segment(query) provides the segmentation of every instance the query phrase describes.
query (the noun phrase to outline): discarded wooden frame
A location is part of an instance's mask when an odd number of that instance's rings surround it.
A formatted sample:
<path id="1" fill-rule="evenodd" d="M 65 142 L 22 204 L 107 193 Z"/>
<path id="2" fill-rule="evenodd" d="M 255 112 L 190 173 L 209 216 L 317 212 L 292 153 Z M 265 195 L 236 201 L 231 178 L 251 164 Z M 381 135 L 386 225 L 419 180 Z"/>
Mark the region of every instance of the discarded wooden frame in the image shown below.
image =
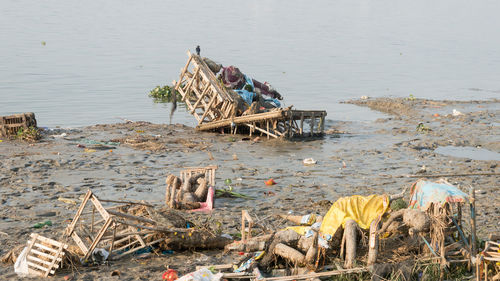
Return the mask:
<path id="1" fill-rule="evenodd" d="M 241 229 L 241 241 L 245 242 L 247 238 L 251 238 L 252 236 L 252 229 L 254 222 L 253 218 L 250 216 L 247 210 L 242 210 L 242 214 L 241 223 L 242 224 Z M 247 223 L 248 221 L 248 225 L 247 227 Z"/>
<path id="2" fill-rule="evenodd" d="M 44 237 L 33 232 L 30 236 L 31 240 L 28 241 L 26 253 L 26 261 L 29 274 L 38 276 L 47 277 L 54 274 L 56 269 L 60 267 L 64 253 L 68 246 L 68 245 L 49 238 Z"/>
<path id="3" fill-rule="evenodd" d="M 72 238 L 83 253 L 83 260 L 88 260 L 95 248 L 102 248 L 109 252 L 109 259 L 117 259 L 162 241 L 165 239 L 161 234 L 159 238 L 156 234 L 164 232 L 180 231 L 158 227 L 156 223 L 152 218 L 151 211 L 148 204 L 136 202 L 127 202 L 127 204 L 104 208 L 98 198 L 89 190 L 86 194 L 83 201 L 73 219 L 66 229 L 65 235 L 73 237 Z M 130 213 L 142 213 L 139 215 L 133 215 Z"/>
<path id="4" fill-rule="evenodd" d="M 183 169 L 180 173 L 180 178 L 183 182 L 188 179 L 192 176 L 201 173 L 203 173 L 207 182 L 210 186 L 215 186 L 215 171 L 219 168 L 215 165 L 211 165 L 213 166 L 201 167 L 187 167 Z"/>
<path id="5" fill-rule="evenodd" d="M 197 120 L 198 124 L 196 129 L 202 131 L 221 130 L 231 134 L 242 133 L 247 133 L 251 136 L 259 134 L 268 138 L 284 138 L 288 139 L 310 137 L 319 137 L 324 135 L 324 128 L 326 111 L 295 110 L 291 107 L 285 108 L 277 108 L 268 112 L 235 117 L 236 104 L 231 92 L 223 86 L 200 56 L 188 52 L 188 61 L 182 70 L 178 81 L 173 81 L 174 87 L 180 94 L 189 111 Z"/>
<path id="6" fill-rule="evenodd" d="M 31 113 L 26 113 L 18 114 L 7 116 L 0 116 L 0 136 L 5 137 L 16 135 L 21 128 L 26 129 L 30 127 L 36 127 L 37 125 L 34 113 L 30 112 Z"/>

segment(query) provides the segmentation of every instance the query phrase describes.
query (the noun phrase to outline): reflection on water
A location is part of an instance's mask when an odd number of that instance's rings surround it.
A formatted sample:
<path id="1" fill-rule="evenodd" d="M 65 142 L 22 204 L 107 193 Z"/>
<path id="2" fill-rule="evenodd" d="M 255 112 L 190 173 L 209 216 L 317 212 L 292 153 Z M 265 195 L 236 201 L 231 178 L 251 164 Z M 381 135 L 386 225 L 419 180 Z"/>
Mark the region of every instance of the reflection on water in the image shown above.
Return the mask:
<path id="1" fill-rule="evenodd" d="M 433 151 L 447 156 L 451 156 L 461 158 L 468 158 L 474 160 L 491 160 L 500 161 L 500 153 L 495 152 L 485 149 L 481 148 L 469 147 L 443 146 L 445 147 L 439 147 Z"/>
<path id="2" fill-rule="evenodd" d="M 498 49 L 500 24 L 497 14 L 500 5 L 498 1 L 391 1 L 336 1 L 318 0 L 312 5 L 306 1 L 195 1 L 96 1 L 54 0 L 47 1 L 5 0 L 0 2 L 0 115 L 29 111 L 35 112 L 41 126 L 76 126 L 121 121 L 116 117 L 157 122 L 168 122 L 169 109 L 153 103 L 146 95 L 154 86 L 168 84 L 177 79 L 186 59 L 185 51 L 201 44 L 202 55 L 210 57 L 225 65 L 233 64 L 255 79 L 272 83 L 285 96 L 285 106 L 293 105 L 302 109 L 327 109 L 329 119 L 343 120 L 372 119 L 381 116 L 349 105 L 338 104 L 338 101 L 363 96 L 407 96 L 411 94 L 417 97 L 459 99 L 480 99 L 497 97 L 500 87 L 497 77 L 500 61 Z M 182 109 L 174 117 L 174 121 L 194 126 L 194 119 Z"/>

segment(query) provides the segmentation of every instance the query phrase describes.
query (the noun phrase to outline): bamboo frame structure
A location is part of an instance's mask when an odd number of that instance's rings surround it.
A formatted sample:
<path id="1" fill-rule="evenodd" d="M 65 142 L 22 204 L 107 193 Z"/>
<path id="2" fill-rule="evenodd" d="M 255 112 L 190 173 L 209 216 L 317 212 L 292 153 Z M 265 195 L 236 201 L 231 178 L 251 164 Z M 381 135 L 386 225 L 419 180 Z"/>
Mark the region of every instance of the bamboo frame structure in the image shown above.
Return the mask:
<path id="1" fill-rule="evenodd" d="M 215 171 L 219 168 L 215 165 L 211 165 L 213 166 L 201 167 L 189 167 L 183 168 L 185 169 L 180 172 L 180 178 L 182 182 L 184 182 L 192 176 L 201 173 L 205 174 L 205 178 L 209 184 L 210 185 L 214 187 L 215 185 Z"/>
<path id="2" fill-rule="evenodd" d="M 273 109 L 267 112 L 240 116 L 236 116 L 237 109 L 236 93 L 226 88 L 219 82 L 214 74 L 200 56 L 188 52 L 188 61 L 182 70 L 178 81 L 173 81 L 174 87 L 180 94 L 188 110 L 196 119 L 198 123 L 196 129 L 200 131 L 222 131 L 233 134 L 239 133 L 246 133 L 251 136 L 255 134 L 269 138 L 282 138 L 286 139 L 320 137 L 324 135 L 324 128 L 326 111 L 296 110 L 291 107 Z"/>
<path id="3" fill-rule="evenodd" d="M 108 259 L 118 259 L 164 240 L 164 238 L 154 239 L 154 234 L 158 232 L 167 232 L 178 231 L 167 229 L 159 228 L 151 217 L 151 212 L 146 204 L 129 202 L 128 204 L 115 206 L 104 208 L 98 198 L 89 190 L 86 194 L 84 199 L 73 219 L 66 229 L 65 236 L 70 236 L 84 254 L 83 260 L 87 260 L 96 248 L 102 248 L 108 251 L 109 255 Z M 84 213 L 85 208 L 89 206 L 92 210 Z M 142 210 L 141 216 L 133 215 L 129 213 L 139 213 Z"/>
<path id="4" fill-rule="evenodd" d="M 28 113 L 18 114 L 7 116 L 0 116 L 0 136 L 7 137 L 12 135 L 16 135 L 20 128 L 28 129 L 30 127 L 36 127 L 37 123 L 35 118 L 35 114 L 31 112 Z"/>
<path id="5" fill-rule="evenodd" d="M 248 239 L 252 237 L 252 229 L 254 222 L 254 221 L 250 215 L 249 214 L 247 210 L 242 210 L 242 214 L 241 223 L 242 224 L 241 229 L 241 241 L 245 242 L 247 238 L 249 238 Z M 247 221 L 248 223 L 248 228 L 246 225 Z"/>
<path id="6" fill-rule="evenodd" d="M 63 251 L 67 249 L 68 245 L 49 238 L 44 237 L 38 234 L 33 233 L 30 235 L 31 239 L 27 244 L 26 261 L 28 268 L 29 274 L 38 276 L 47 277 L 54 274 L 55 270 L 59 268 L 65 253 Z"/>

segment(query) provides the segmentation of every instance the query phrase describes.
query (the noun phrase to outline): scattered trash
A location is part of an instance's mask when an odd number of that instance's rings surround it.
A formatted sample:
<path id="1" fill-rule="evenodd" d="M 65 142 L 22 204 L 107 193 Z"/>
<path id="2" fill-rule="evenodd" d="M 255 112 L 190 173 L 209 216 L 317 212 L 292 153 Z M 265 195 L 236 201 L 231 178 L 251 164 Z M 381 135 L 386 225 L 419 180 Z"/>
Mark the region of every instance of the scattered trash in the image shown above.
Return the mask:
<path id="1" fill-rule="evenodd" d="M 67 133 L 63 133 L 59 135 L 51 135 L 51 137 L 56 138 L 63 138 L 69 135 Z"/>
<path id="2" fill-rule="evenodd" d="M 203 268 L 201 269 L 183 276 L 176 280 L 181 281 L 219 281 L 223 275 L 222 273 L 213 274 L 208 268 Z"/>
<path id="3" fill-rule="evenodd" d="M 111 274 L 111 276 L 121 276 L 121 272 L 118 270 L 113 270 Z"/>
<path id="4" fill-rule="evenodd" d="M 306 165 L 314 165 L 318 162 L 312 158 L 307 158 L 303 160 L 303 164 Z"/>
<path id="5" fill-rule="evenodd" d="M 459 111 L 455 109 L 453 109 L 452 114 L 452 116 L 456 116 L 465 115 Z"/>
<path id="6" fill-rule="evenodd" d="M 86 148 L 86 146 L 81 144 L 77 144 L 77 147 L 82 148 Z"/>
<path id="7" fill-rule="evenodd" d="M 84 152 L 88 153 L 92 153 L 98 151 L 94 149 L 85 148 L 84 151 Z"/>
<path id="8" fill-rule="evenodd" d="M 369 97 L 365 95 L 363 96 L 361 96 L 360 99 L 363 100 L 367 100 Z"/>
<path id="9" fill-rule="evenodd" d="M 48 221 L 36 223 L 33 227 L 39 229 L 37 228 L 41 228 L 45 226 L 52 226 L 52 223 L 49 219 Z"/>
<path id="10" fill-rule="evenodd" d="M 168 269 L 168 270 L 164 272 L 162 276 L 162 280 L 173 281 L 178 279 L 178 272 L 176 270 L 172 269 Z"/>
<path id="11" fill-rule="evenodd" d="M 268 180 L 264 183 L 269 186 L 277 184 L 272 178 Z"/>

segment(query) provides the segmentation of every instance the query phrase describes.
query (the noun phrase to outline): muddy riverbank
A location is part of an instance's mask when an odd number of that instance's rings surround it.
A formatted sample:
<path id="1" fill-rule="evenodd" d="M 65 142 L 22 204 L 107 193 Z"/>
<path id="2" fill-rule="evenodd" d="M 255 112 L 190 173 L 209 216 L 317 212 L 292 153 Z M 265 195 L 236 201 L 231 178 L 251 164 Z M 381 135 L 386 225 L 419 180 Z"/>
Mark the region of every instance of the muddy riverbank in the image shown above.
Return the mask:
<path id="1" fill-rule="evenodd" d="M 61 197 L 78 200 L 90 187 L 100 198 L 145 200 L 159 208 L 163 206 L 166 176 L 171 173 L 178 174 L 183 167 L 192 166 L 218 165 L 216 176 L 217 186 L 224 186 L 224 179 L 231 179 L 235 191 L 255 197 L 255 200 L 228 198 L 218 198 L 211 219 L 221 224 L 224 233 L 233 234 L 239 231 L 241 209 L 246 209 L 274 228 L 279 228 L 285 223 L 273 214 L 291 211 L 296 214 L 305 214 L 312 211 L 325 215 L 331 203 L 341 197 L 355 194 L 396 193 L 416 180 L 405 175 L 420 173 L 418 175 L 483 173 L 498 174 L 490 176 L 451 176 L 447 179 L 465 190 L 474 185 L 477 191 L 478 232 L 482 238 L 492 231 L 500 231 L 500 186 L 499 181 L 500 159 L 495 157 L 500 151 L 500 100 L 463 102 L 410 99 L 367 99 L 348 102 L 386 113 L 388 117 L 368 122 L 343 122 L 328 120 L 326 126 L 328 133 L 323 140 L 290 142 L 248 139 L 244 136 L 197 132 L 192 128 L 181 125 L 164 125 L 139 122 L 99 125 L 69 130 L 59 129 L 45 131 L 42 141 L 31 144 L 5 140 L 0 143 L 0 240 L 3 245 L 0 255 L 26 240 L 32 231 L 49 237 L 59 238 L 78 206 L 57 200 Z M 80 280 L 116 278 L 110 276 L 113 269 L 121 272 L 120 280 L 146 280 L 159 279 L 167 266 L 178 270 L 181 274 L 193 270 L 196 265 L 223 263 L 233 260 L 236 254 L 223 255 L 221 251 L 192 252 L 188 251 L 143 258 L 137 257 L 125 258 L 108 266 L 79 268 L 79 272 L 58 272 L 58 278 L 69 274 Z M 460 147 L 482 148 L 493 155 L 490 160 L 475 160 L 474 153 L 461 157 Z M 15 279 L 12 266 L 1 265 L 0 275 Z M 449 146 L 456 148 L 453 156 L 437 153 L 435 149 Z M 36 230 L 32 225 L 49 220 L 53 225 Z M 317 165 L 304 166 L 302 162 L 306 158 L 315 158 Z M 264 182 L 272 177 L 278 185 L 266 186 Z"/>

